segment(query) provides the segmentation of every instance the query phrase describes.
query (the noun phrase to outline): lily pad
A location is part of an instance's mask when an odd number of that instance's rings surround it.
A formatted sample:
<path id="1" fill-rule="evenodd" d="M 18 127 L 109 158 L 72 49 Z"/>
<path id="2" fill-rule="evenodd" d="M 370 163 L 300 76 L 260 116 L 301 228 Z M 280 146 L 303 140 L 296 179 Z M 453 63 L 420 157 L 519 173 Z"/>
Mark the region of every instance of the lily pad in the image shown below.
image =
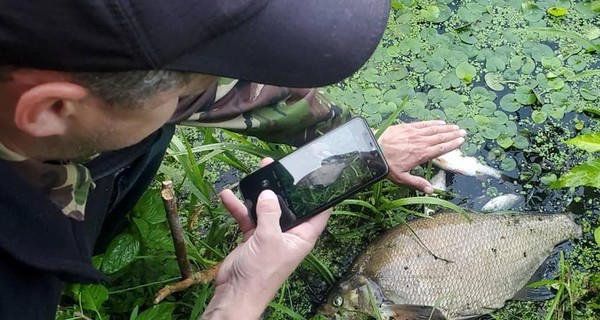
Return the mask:
<path id="1" fill-rule="evenodd" d="M 491 89 L 495 91 L 503 91 L 505 88 L 503 84 L 501 83 L 502 81 L 502 76 L 498 74 L 494 73 L 487 73 L 484 77 L 485 82 L 487 86 Z"/>
<path id="2" fill-rule="evenodd" d="M 497 141 L 498 145 L 503 148 L 506 149 L 510 148 L 514 143 L 514 139 L 512 137 L 502 134 L 498 137 Z"/>
<path id="3" fill-rule="evenodd" d="M 505 171 L 511 171 L 515 170 L 517 166 L 517 163 L 513 158 L 509 157 L 505 157 L 501 162 L 501 169 Z"/>
<path id="4" fill-rule="evenodd" d="M 515 100 L 515 95 L 513 94 L 507 94 L 501 98 L 500 103 L 501 108 L 506 111 L 510 112 L 514 112 L 520 109 L 521 105 Z"/>
<path id="5" fill-rule="evenodd" d="M 515 139 L 515 147 L 519 149 L 526 149 L 529 145 L 529 140 L 525 137 L 521 135 L 517 135 L 514 139 Z"/>
<path id="6" fill-rule="evenodd" d="M 467 83 L 471 83 L 471 82 L 474 78 L 476 76 L 477 72 L 476 68 L 468 62 L 461 62 L 456 68 L 456 76 Z"/>
<path id="7" fill-rule="evenodd" d="M 438 86 L 441 82 L 441 74 L 437 71 L 432 71 L 428 73 L 427 73 L 424 78 L 425 83 L 432 86 Z"/>
<path id="8" fill-rule="evenodd" d="M 525 19 L 531 22 L 535 22 L 540 20 L 544 17 L 545 13 L 539 6 L 534 3 L 536 2 L 528 1 L 521 5 L 522 9 Z"/>
<path id="9" fill-rule="evenodd" d="M 536 97 L 531 88 L 527 86 L 518 86 L 515 92 L 515 100 L 521 104 L 526 105 L 530 105 L 536 102 Z"/>
<path id="10" fill-rule="evenodd" d="M 532 118 L 534 121 L 534 122 L 539 124 L 542 123 L 546 121 L 548 116 L 545 111 L 535 110 L 532 112 Z"/>

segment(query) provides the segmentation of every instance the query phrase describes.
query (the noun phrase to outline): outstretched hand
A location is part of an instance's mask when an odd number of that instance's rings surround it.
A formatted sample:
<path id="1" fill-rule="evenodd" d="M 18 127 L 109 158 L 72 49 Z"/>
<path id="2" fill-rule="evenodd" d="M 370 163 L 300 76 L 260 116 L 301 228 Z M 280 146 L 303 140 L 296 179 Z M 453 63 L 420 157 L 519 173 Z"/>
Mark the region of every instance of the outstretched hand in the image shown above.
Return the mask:
<path id="1" fill-rule="evenodd" d="M 463 143 L 467 132 L 455 125 L 451 125 L 439 120 L 426 121 L 401 124 L 389 127 L 381 136 L 378 140 L 390 169 L 388 178 L 395 183 L 406 185 L 427 193 L 433 193 L 433 188 L 427 180 L 421 177 L 415 176 L 410 174 L 410 170 L 423 163 L 433 159 L 457 148 Z"/>
<path id="2" fill-rule="evenodd" d="M 257 204 L 257 224 L 255 228 L 246 207 L 230 190 L 225 190 L 220 194 L 223 204 L 237 221 L 244 236 L 244 241 L 228 255 L 222 264 L 216 279 L 216 285 L 215 294 L 201 319 L 258 319 L 261 314 L 285 280 L 296 268 L 314 246 L 317 239 L 325 227 L 331 213 L 330 209 L 283 233 L 279 225 L 281 210 L 275 194 L 269 190 L 265 190 L 260 194 Z M 273 160 L 267 159 L 260 163 L 264 165 Z"/>

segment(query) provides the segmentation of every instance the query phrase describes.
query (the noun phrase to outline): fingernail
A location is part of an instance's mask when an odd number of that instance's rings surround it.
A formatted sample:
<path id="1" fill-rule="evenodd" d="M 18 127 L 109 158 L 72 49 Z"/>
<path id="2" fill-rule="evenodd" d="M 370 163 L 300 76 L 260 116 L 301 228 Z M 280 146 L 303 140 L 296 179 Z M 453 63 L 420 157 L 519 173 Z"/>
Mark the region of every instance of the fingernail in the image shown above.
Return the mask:
<path id="1" fill-rule="evenodd" d="M 428 194 L 430 194 L 434 192 L 434 189 L 430 186 L 428 186 L 424 188 L 424 192 Z"/>
<path id="2" fill-rule="evenodd" d="M 454 130 L 457 130 L 461 128 L 457 125 L 453 125 L 450 127 Z"/>
<path id="3" fill-rule="evenodd" d="M 267 189 L 267 190 L 262 191 L 258 199 L 260 200 L 273 199 L 277 199 L 277 198 L 276 194 L 272 191 Z"/>
<path id="4" fill-rule="evenodd" d="M 462 129 L 458 132 L 462 135 L 460 136 L 466 136 L 467 135 L 467 131 L 463 129 Z"/>

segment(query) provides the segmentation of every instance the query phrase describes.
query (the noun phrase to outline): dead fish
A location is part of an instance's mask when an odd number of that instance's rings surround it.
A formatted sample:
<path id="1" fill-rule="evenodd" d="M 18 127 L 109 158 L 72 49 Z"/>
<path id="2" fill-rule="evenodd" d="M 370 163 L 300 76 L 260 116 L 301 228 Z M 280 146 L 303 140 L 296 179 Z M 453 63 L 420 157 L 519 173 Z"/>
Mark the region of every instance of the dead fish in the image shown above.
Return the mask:
<path id="1" fill-rule="evenodd" d="M 505 194 L 493 198 L 482 206 L 481 211 L 484 212 L 495 212 L 508 210 L 513 208 L 520 202 L 524 201 L 524 196 L 516 194 Z"/>
<path id="2" fill-rule="evenodd" d="M 455 149 L 432 160 L 433 164 L 444 170 L 445 170 L 465 175 L 478 177 L 485 176 L 489 176 L 501 179 L 502 177 L 502 172 L 496 169 L 481 163 L 480 161 L 473 157 L 468 157 L 462 153 L 459 149 Z"/>
<path id="3" fill-rule="evenodd" d="M 567 239 L 581 236 L 581 228 L 565 214 L 544 215 L 526 214 L 513 215 L 507 214 L 471 214 L 471 224 L 463 216 L 453 213 L 439 213 L 432 219 L 416 219 L 389 231 L 368 246 L 364 252 L 358 256 L 344 281 L 331 290 L 327 302 L 320 308 L 320 314 L 332 319 L 363 319 L 365 315 L 387 319 L 450 319 L 474 317 L 491 312 L 504 306 L 505 301 L 511 299 L 538 300 L 549 299 L 551 295 L 541 296 L 543 288 L 526 288 L 526 284 L 535 279 L 533 275 L 551 253 L 555 245 Z"/>

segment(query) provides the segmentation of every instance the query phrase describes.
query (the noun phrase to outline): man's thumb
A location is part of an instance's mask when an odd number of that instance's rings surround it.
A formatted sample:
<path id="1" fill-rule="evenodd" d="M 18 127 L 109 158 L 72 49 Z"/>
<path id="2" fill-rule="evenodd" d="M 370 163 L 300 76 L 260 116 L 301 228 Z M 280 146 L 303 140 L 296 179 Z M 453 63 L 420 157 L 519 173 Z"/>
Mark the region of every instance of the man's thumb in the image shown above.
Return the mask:
<path id="1" fill-rule="evenodd" d="M 276 194 L 270 190 L 263 190 L 258 198 L 256 210 L 257 214 L 257 223 L 256 232 L 262 235 L 277 234 L 281 233 L 281 228 L 279 224 L 281 213 L 280 205 Z"/>

